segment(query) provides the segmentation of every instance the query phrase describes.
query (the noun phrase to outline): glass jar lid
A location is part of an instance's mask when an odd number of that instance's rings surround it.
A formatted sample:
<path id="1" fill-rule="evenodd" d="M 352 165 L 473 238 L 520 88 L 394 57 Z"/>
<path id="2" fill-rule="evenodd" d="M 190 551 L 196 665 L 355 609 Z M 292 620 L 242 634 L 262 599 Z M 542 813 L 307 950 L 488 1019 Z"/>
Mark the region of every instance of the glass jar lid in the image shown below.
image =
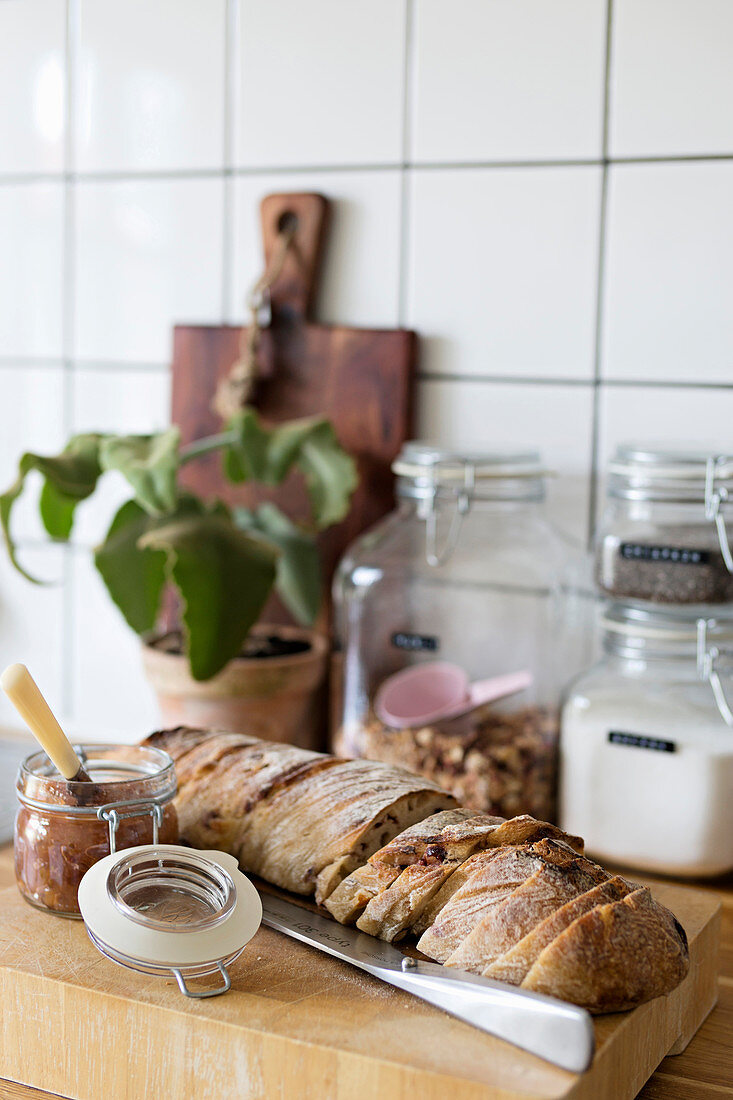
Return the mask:
<path id="1" fill-rule="evenodd" d="M 706 623 L 706 632 L 708 639 L 722 645 L 733 645 L 733 608 L 721 610 L 715 617 L 701 616 L 694 608 L 674 607 L 642 607 L 631 603 L 611 602 L 603 610 L 601 622 L 606 632 L 618 637 L 630 638 L 635 637 L 681 646 L 687 645 L 689 652 L 695 652 L 701 622 Z"/>
<path id="2" fill-rule="evenodd" d="M 150 974 L 174 975 L 182 993 L 191 997 L 209 997 L 228 991 L 231 983 L 226 965 L 235 960 L 260 926 L 262 907 L 257 890 L 241 872 L 234 856 L 216 851 L 199 851 L 180 846 L 152 844 L 113 853 L 96 863 L 83 877 L 78 892 L 79 906 L 91 940 L 104 955 L 123 966 Z M 186 981 L 218 973 L 224 983 L 203 991 L 192 991 Z"/>
<path id="3" fill-rule="evenodd" d="M 463 518 L 468 514 L 475 499 L 507 502 L 540 501 L 544 499 L 544 478 L 548 471 L 542 469 L 538 452 L 489 452 L 478 449 L 469 449 L 459 452 L 426 442 L 412 441 L 405 444 L 400 454 L 392 465 L 392 470 L 398 476 L 397 493 L 400 497 L 420 500 L 426 522 L 425 558 L 430 567 L 439 567 L 446 563 L 458 544 Z M 447 499 L 452 512 L 449 527 L 441 546 L 438 536 L 437 502 Z"/>
<path id="4" fill-rule="evenodd" d="M 705 502 L 711 478 L 715 487 L 733 490 L 733 455 L 702 447 L 673 448 L 669 446 L 644 445 L 628 443 L 619 445 L 608 466 L 609 480 L 608 493 L 611 497 L 677 502 Z"/>
<path id="5" fill-rule="evenodd" d="M 613 654 L 632 660 L 663 659 L 684 659 L 695 662 L 697 673 L 700 679 L 709 683 L 719 712 L 726 725 L 733 727 L 733 711 L 721 679 L 722 666 L 726 666 L 726 676 L 731 677 L 730 663 L 733 658 L 733 608 L 726 609 L 713 617 L 696 613 L 694 608 L 648 608 L 614 601 L 605 607 L 601 620 L 605 635 L 604 640 L 605 648 Z"/>
<path id="6" fill-rule="evenodd" d="M 411 441 L 406 443 L 392 465 L 392 470 L 399 477 L 398 494 L 404 496 L 425 497 L 438 490 L 465 493 L 480 499 L 542 499 L 544 495 L 544 478 L 548 472 L 542 465 L 539 453 L 535 451 L 511 451 L 491 452 L 477 447 L 458 450 L 447 448 L 425 441 Z"/>

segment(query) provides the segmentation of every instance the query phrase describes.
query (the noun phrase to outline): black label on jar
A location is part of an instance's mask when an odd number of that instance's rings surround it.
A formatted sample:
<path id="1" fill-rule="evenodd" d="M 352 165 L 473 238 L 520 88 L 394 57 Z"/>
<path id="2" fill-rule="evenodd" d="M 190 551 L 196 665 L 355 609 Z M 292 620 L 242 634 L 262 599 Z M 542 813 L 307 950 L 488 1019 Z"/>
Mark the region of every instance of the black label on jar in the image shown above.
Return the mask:
<path id="1" fill-rule="evenodd" d="M 653 751 L 672 753 L 677 752 L 677 742 L 644 735 L 618 731 L 609 731 L 607 739 L 610 743 L 618 744 Z"/>
<path id="2" fill-rule="evenodd" d="M 438 637 L 406 632 L 397 632 L 392 635 L 391 640 L 393 646 L 399 649 L 411 651 L 437 651 L 439 648 L 439 641 Z"/>
<path id="3" fill-rule="evenodd" d="M 692 565 L 700 565 L 707 564 L 711 558 L 708 551 L 690 548 L 622 542 L 619 549 L 621 557 L 628 560 L 664 562 Z"/>

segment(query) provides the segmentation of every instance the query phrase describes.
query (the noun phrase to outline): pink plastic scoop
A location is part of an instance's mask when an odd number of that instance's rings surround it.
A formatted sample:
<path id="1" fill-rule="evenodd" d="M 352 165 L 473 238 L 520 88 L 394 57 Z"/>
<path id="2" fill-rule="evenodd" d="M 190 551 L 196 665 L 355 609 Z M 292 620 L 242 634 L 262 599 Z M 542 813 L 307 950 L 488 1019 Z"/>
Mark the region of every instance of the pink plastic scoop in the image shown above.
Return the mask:
<path id="1" fill-rule="evenodd" d="M 408 667 L 387 678 L 377 691 L 374 704 L 377 717 L 387 725 L 397 728 L 413 727 L 457 717 L 477 707 L 506 696 L 520 692 L 532 684 L 532 674 L 524 670 L 470 683 L 467 674 L 459 666 L 446 662 L 430 662 Z"/>

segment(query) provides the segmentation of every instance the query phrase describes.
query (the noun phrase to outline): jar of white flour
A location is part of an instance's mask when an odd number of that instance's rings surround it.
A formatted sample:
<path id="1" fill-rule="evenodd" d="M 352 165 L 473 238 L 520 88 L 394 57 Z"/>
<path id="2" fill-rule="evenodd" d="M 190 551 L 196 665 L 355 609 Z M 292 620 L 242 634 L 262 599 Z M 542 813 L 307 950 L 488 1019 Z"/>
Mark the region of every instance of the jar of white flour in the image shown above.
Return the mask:
<path id="1" fill-rule="evenodd" d="M 712 876 L 733 869 L 733 608 L 713 618 L 690 609 L 644 609 L 630 604 L 612 603 L 603 616 L 604 659 L 571 684 L 562 713 L 560 749 L 560 825 L 584 837 L 589 854 L 644 870 L 687 876 Z"/>

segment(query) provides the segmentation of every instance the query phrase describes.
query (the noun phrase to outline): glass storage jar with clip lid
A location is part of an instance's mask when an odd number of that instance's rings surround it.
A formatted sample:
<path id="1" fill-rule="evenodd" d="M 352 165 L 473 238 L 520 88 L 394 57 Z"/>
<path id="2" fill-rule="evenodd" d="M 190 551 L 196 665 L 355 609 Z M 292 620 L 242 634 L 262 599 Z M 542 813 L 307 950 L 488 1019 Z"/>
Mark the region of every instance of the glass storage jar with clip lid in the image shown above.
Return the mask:
<path id="1" fill-rule="evenodd" d="M 139 745 L 96 745 L 74 746 L 93 782 L 66 782 L 42 750 L 31 755 L 22 763 L 15 784 L 19 807 L 16 817 L 14 847 L 16 880 L 21 893 L 30 904 L 66 917 L 80 917 L 77 892 L 85 872 L 102 858 L 116 851 L 150 843 L 172 843 L 178 840 L 178 822 L 173 800 L 177 787 L 173 761 L 168 754 L 158 749 Z"/>
<path id="2" fill-rule="evenodd" d="M 733 456 L 708 451 L 625 445 L 619 447 L 608 468 L 607 505 L 597 543 L 596 574 L 600 588 L 611 597 L 675 604 L 718 604 L 733 601 L 733 561 L 726 522 L 733 506 Z"/>
<path id="3" fill-rule="evenodd" d="M 563 708 L 560 759 L 560 825 L 584 837 L 589 854 L 641 869 L 675 875 L 712 876 L 733 869 L 733 609 L 724 609 L 715 619 L 692 608 L 652 608 L 626 603 L 611 603 L 602 618 L 604 656 L 598 664 L 580 676 L 570 688 Z"/>
<path id="4" fill-rule="evenodd" d="M 424 443 L 408 443 L 394 464 L 398 502 L 396 510 L 354 543 L 340 564 L 334 582 L 336 644 L 332 722 L 336 752 L 401 764 L 437 781 L 470 807 L 507 816 L 525 812 L 544 818 L 554 817 L 559 688 L 581 666 L 570 658 L 568 644 L 574 628 L 569 600 L 563 588 L 569 558 L 564 544 L 544 518 L 545 472 L 537 453 L 458 453 Z M 505 676 L 493 694 L 482 681 Z M 420 669 L 417 681 L 412 673 L 404 680 L 406 669 Z M 446 686 L 457 695 L 446 699 Z"/>

